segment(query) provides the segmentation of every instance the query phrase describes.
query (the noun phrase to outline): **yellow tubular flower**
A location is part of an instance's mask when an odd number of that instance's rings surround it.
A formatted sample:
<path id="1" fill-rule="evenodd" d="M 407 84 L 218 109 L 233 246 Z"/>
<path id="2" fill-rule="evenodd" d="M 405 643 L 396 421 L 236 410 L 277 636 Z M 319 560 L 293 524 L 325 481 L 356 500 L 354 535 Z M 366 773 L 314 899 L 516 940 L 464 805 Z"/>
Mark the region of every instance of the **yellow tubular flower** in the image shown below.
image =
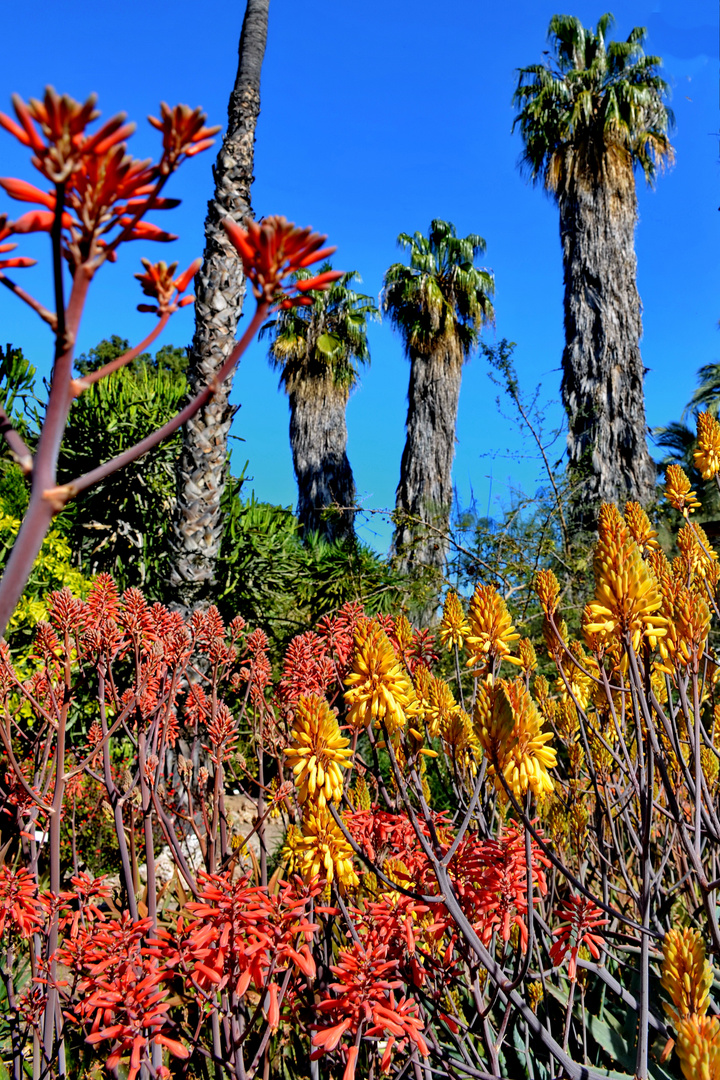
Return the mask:
<path id="1" fill-rule="evenodd" d="M 708 538 L 701 526 L 688 523 L 678 532 L 677 541 L 678 548 L 686 564 L 688 574 L 694 578 L 712 578 L 713 571 L 718 560 L 717 554 L 712 547 Z"/>
<path id="2" fill-rule="evenodd" d="M 556 765 L 556 751 L 545 745 L 552 737 L 551 733 L 542 733 L 542 718 L 521 678 L 511 682 L 500 680 L 492 687 L 480 687 L 476 700 L 475 729 L 479 741 L 491 764 L 498 790 L 504 790 L 497 776 L 498 770 L 502 773 L 508 785 L 518 799 L 523 797 L 530 788 L 538 799 L 553 790 L 553 782 L 547 770 Z"/>
<path id="3" fill-rule="evenodd" d="M 429 669 L 423 664 L 418 664 L 414 673 L 414 685 L 416 697 L 418 701 L 420 712 L 425 715 L 430 704 L 430 689 L 433 677 Z"/>
<path id="4" fill-rule="evenodd" d="M 685 1080 L 720 1080 L 720 1019 L 713 1017 L 691 1015 L 679 1021 L 677 1028 L 676 1052 L 679 1059 Z"/>
<path id="5" fill-rule="evenodd" d="M 325 806 L 321 807 L 308 804 L 302 823 L 302 835 L 296 843 L 296 856 L 300 872 L 305 881 L 309 882 L 318 877 L 325 878 L 329 883 L 335 880 L 343 893 L 346 889 L 357 887 L 359 880 L 353 865 L 353 850 Z"/>
<path id="6" fill-rule="evenodd" d="M 301 696 L 297 704 L 291 732 L 291 744 L 284 752 L 289 766 L 293 771 L 300 804 L 312 798 L 322 807 L 328 802 L 340 802 L 343 789 L 343 769 L 349 769 L 352 752 L 349 748 L 349 740 L 340 733 L 337 718 L 325 700 L 313 694 Z"/>
<path id="7" fill-rule="evenodd" d="M 506 685 L 506 690 L 515 718 L 512 741 L 505 751 L 500 767 L 508 785 L 519 800 L 530 788 L 537 799 L 541 799 L 553 791 L 553 782 L 547 771 L 556 765 L 556 750 L 545 745 L 552 737 L 552 732 L 542 733 L 542 717 L 521 679 Z"/>
<path id="8" fill-rule="evenodd" d="M 698 415 L 697 422 L 697 446 L 693 454 L 694 462 L 704 480 L 713 478 L 720 470 L 720 422 L 708 412 L 703 412 Z"/>
<path id="9" fill-rule="evenodd" d="M 690 666 L 693 672 L 698 673 L 700 663 L 707 641 L 711 619 L 710 609 L 703 596 L 690 589 L 673 577 L 665 576 L 661 582 L 663 606 L 662 610 L 667 622 L 667 634 L 660 644 L 660 653 L 664 662 L 659 669 L 673 675 L 673 664 L 683 668 Z"/>
<path id="10" fill-rule="evenodd" d="M 454 592 L 448 592 L 445 602 L 439 632 L 440 642 L 450 651 L 454 645 L 462 649 L 464 640 L 470 631 L 470 626 L 467 620 L 458 595 Z"/>
<path id="11" fill-rule="evenodd" d="M 545 614 L 548 618 L 554 614 L 557 608 L 560 592 L 560 586 L 554 573 L 550 570 L 540 570 L 537 575 L 535 581 L 535 588 L 540 602 Z"/>
<path id="12" fill-rule="evenodd" d="M 672 464 L 667 467 L 665 494 L 666 498 L 675 509 L 687 516 L 701 506 L 696 494 L 691 487 L 691 483 L 685 472 L 679 465 Z"/>
<path id="13" fill-rule="evenodd" d="M 585 609 L 583 628 L 589 648 L 601 643 L 611 647 L 618 644 L 621 637 L 627 633 L 635 650 L 639 650 L 641 639 L 646 638 L 652 646 L 666 633 L 665 620 L 659 612 L 662 602 L 657 582 L 644 563 L 638 546 L 616 508 L 609 504 L 603 504 L 600 510 L 598 526 L 599 540 L 594 557 L 595 597 Z"/>
<path id="14" fill-rule="evenodd" d="M 414 635 L 412 627 L 406 616 L 403 614 L 396 620 L 395 627 L 395 635 L 401 652 L 405 653 L 412 647 Z"/>
<path id="15" fill-rule="evenodd" d="M 596 685 L 592 678 L 585 674 L 578 665 L 573 663 L 566 657 L 563 662 L 563 668 L 567 682 L 560 676 L 556 679 L 555 688 L 559 695 L 561 700 L 572 700 L 573 695 L 582 709 L 586 708 Z M 597 664 L 592 658 L 587 656 L 579 642 L 571 642 L 570 650 L 584 669 L 597 672 Z"/>
<path id="16" fill-rule="evenodd" d="M 428 728 L 431 738 L 437 737 L 445 724 L 459 709 L 449 685 L 439 677 L 431 676 L 428 691 L 428 705 L 425 712 Z"/>
<path id="17" fill-rule="evenodd" d="M 657 540 L 658 533 L 653 527 L 646 513 L 639 503 L 630 501 L 626 503 L 624 517 L 629 530 L 639 547 L 647 553 L 651 550 L 659 549 L 659 544 Z"/>
<path id="18" fill-rule="evenodd" d="M 477 771 L 477 765 L 482 757 L 482 749 L 475 734 L 471 718 L 465 711 L 458 707 L 443 723 L 441 734 L 447 748 L 448 755 L 453 758 L 456 763 L 474 775 Z"/>
<path id="19" fill-rule="evenodd" d="M 704 945 L 700 931 L 687 928 L 678 930 L 672 927 L 663 939 L 663 957 L 661 973 L 661 984 L 672 1000 L 672 1005 L 664 1004 L 665 1011 L 671 1021 L 677 1026 L 678 1020 L 690 1014 L 705 1015 L 709 1004 L 709 992 L 713 982 L 714 970 L 706 958 Z"/>
<path id="20" fill-rule="evenodd" d="M 489 669 L 495 659 L 506 659 L 511 663 L 518 665 L 520 661 L 510 655 L 512 646 L 521 636 L 516 633 L 505 602 L 493 587 L 478 584 L 470 604 L 469 614 L 470 632 L 466 637 L 466 645 L 470 654 L 467 666 L 484 670 Z"/>
<path id="21" fill-rule="evenodd" d="M 518 649 L 520 662 L 521 667 L 525 673 L 530 674 L 537 666 L 537 657 L 535 649 L 529 638 L 524 638 L 520 640 Z"/>
<path id="22" fill-rule="evenodd" d="M 364 776 L 358 776 L 355 780 L 352 803 L 357 811 L 366 811 L 370 810 L 372 805 L 370 793 Z"/>
<path id="23" fill-rule="evenodd" d="M 378 725 L 384 720 L 389 736 L 394 734 L 419 712 L 419 706 L 411 680 L 397 657 L 387 636 L 377 624 L 366 620 L 357 629 L 355 639 L 355 653 L 352 668 L 345 681 L 347 688 L 344 696 L 349 709 L 347 717 L 348 723 L 358 730 L 363 730 L 371 723 Z"/>

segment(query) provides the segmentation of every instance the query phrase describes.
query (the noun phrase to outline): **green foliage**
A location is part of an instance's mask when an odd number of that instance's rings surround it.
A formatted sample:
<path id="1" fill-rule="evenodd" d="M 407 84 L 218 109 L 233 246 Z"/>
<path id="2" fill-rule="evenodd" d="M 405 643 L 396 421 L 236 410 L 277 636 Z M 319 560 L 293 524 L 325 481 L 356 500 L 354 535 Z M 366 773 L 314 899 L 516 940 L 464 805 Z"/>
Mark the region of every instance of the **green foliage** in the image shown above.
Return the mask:
<path id="1" fill-rule="evenodd" d="M 142 353 L 131 362 L 129 368 L 136 374 L 140 374 L 144 368 L 151 368 L 183 379 L 187 368 L 187 350 L 170 344 L 161 347 L 153 357 L 148 352 Z M 75 366 L 80 375 L 85 375 L 115 360 L 130 349 L 130 341 L 117 335 L 111 335 L 110 339 L 105 339 L 86 353 L 81 354 L 75 361 Z"/>
<path id="2" fill-rule="evenodd" d="M 324 614 L 334 611 L 347 601 L 360 600 L 370 613 L 391 611 L 406 599 L 406 582 L 377 555 L 363 544 L 329 543 L 312 534 L 300 538 L 298 520 L 290 510 L 257 501 L 254 496 L 245 502 L 240 499 L 241 481 L 231 480 L 225 491 L 223 507 L 226 523 L 217 570 L 217 603 L 226 618 L 240 613 L 250 625 L 260 625 L 266 629 L 277 655 L 291 637 L 308 629 Z"/>
<path id="3" fill-rule="evenodd" d="M 312 305 L 292 307 L 279 313 L 262 327 L 259 337 L 273 336 L 269 351 L 271 364 L 281 372 L 281 384 L 289 392 L 309 380 L 323 380 L 330 374 L 334 383 L 349 392 L 357 381 L 358 364 L 368 364 L 370 359 L 367 337 L 367 320 L 378 318 L 377 306 L 372 297 L 356 292 L 349 287 L 353 281 L 361 281 L 356 271 L 346 273 L 327 290 L 307 293 L 313 300 Z M 303 269 L 294 276 L 295 281 L 306 280 L 316 274 Z M 324 263 L 319 272 L 331 270 L 330 263 Z"/>
<path id="4" fill-rule="evenodd" d="M 113 574 L 120 586 L 142 585 L 154 600 L 162 595 L 168 529 L 175 493 L 175 468 L 182 441 L 178 432 L 138 460 L 87 491 L 64 511 L 62 523 L 79 564 L 92 574 L 104 571 Z M 183 405 L 186 394 L 186 380 L 180 366 L 184 351 L 169 345 L 158 351 L 154 360 L 147 354 L 87 389 L 73 404 L 61 448 L 59 467 L 59 483 L 65 482 L 122 453 L 172 418 Z M 125 353 L 129 343 L 115 335 L 79 357 L 78 371 L 87 373 Z"/>
<path id="5" fill-rule="evenodd" d="M 513 125 L 519 127 L 525 145 L 521 163 L 535 183 L 542 180 L 548 190 L 561 195 L 575 179 L 602 182 L 615 165 L 626 161 L 641 168 L 648 182 L 652 182 L 659 164 L 674 157 L 667 133 L 674 120 L 664 101 L 669 87 L 657 72 L 662 62 L 658 56 L 646 56 L 641 47 L 647 31 L 639 26 L 633 29 L 625 42 L 608 41 L 608 31 L 614 19 L 608 13 L 598 20 L 596 31 L 584 27 L 578 18 L 565 15 L 552 16 L 548 32 L 552 55 L 547 61 L 519 69 L 513 104 L 520 108 Z"/>
<path id="6" fill-rule="evenodd" d="M 67 587 L 76 595 L 84 597 L 89 590 L 90 582 L 80 569 L 75 565 L 71 545 L 59 526 L 55 524 L 50 529 L 45 539 L 20 602 L 9 624 L 7 637 L 13 641 L 13 648 L 21 652 L 27 649 L 38 621 L 47 618 L 47 596 L 49 592 Z M 0 575 L 3 570 L 20 528 L 22 513 L 16 514 L 19 488 L 17 481 L 24 482 L 20 470 L 14 466 L 3 472 L 0 490 Z"/>
<path id="7" fill-rule="evenodd" d="M 486 250 L 485 239 L 474 233 L 460 239 L 453 224 L 436 218 L 431 222 L 427 237 L 416 231 L 413 236 L 402 232 L 398 237 L 398 245 L 410 252 L 410 264 L 395 263 L 386 272 L 381 306 L 389 313 L 393 325 L 401 332 L 406 350 L 422 354 L 432 353 L 445 339 L 458 344 L 465 359 L 477 344 L 479 332 L 483 324 L 495 318 L 491 298 L 494 292 L 494 278 L 491 272 L 474 266 L 474 260 Z"/>

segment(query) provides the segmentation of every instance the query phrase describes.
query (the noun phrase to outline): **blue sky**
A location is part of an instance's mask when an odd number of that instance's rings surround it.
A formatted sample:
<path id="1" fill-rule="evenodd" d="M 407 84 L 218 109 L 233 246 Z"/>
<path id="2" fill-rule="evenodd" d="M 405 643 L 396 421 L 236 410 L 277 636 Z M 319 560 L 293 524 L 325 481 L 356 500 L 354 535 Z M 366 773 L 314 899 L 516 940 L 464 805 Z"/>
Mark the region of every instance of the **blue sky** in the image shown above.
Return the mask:
<path id="1" fill-rule="evenodd" d="M 440 5 L 424 0 L 365 0 L 361 5 L 324 0 L 271 0 L 268 43 L 263 73 L 253 198 L 256 214 L 277 213 L 325 232 L 338 247 L 336 266 L 361 272 L 364 291 L 377 296 L 386 267 L 401 257 L 394 243 L 399 232 L 425 231 L 434 216 L 453 221 L 460 233 L 478 232 L 488 241 L 484 263 L 496 274 L 496 326 L 486 331 L 486 340 L 513 339 L 521 384 L 530 395 L 539 384 L 548 429 L 558 424 L 562 319 L 562 271 L 557 209 L 541 191 L 526 184 L 516 167 L 521 141 L 511 134 L 516 67 L 541 60 L 549 18 L 557 11 L 574 14 L 594 26 L 603 6 L 524 0 L 505 10 L 468 0 Z M 718 270 L 719 230 L 718 12 L 715 4 L 639 1 L 614 3 L 615 37 L 625 37 L 634 25 L 648 26 L 647 51 L 662 56 L 676 118 L 676 163 L 650 191 L 639 181 L 638 280 L 643 304 L 647 415 L 652 426 L 678 418 L 695 385 L 698 366 L 720 359 Z M 11 92 L 39 97 L 46 82 L 83 100 L 94 89 L 105 118 L 123 109 L 140 125 L 129 147 L 137 158 L 156 154 L 157 138 L 144 119 L 163 100 L 203 106 L 211 123 L 224 123 L 235 70 L 244 4 L 217 0 L 138 3 L 41 0 L 31 8 L 5 5 L 0 108 L 9 110 Z M 408 366 L 388 320 L 371 329 L 372 363 L 348 405 L 349 453 L 361 502 L 369 511 L 392 507 L 404 439 Z M 212 189 L 212 150 L 181 168 L 167 190 L 184 204 L 159 220 L 181 238 L 171 246 L 128 244 L 116 266 L 105 267 L 95 282 L 81 330 L 80 352 L 114 332 L 136 341 L 149 331 L 149 316 L 138 315 L 139 289 L 132 276 L 142 255 L 188 263 L 202 251 L 205 207 Z M 474 495 L 483 512 L 497 513 L 515 485 L 532 491 L 542 472 L 529 442 L 496 404 L 497 390 L 477 357 L 464 368 L 454 478 L 462 504 Z M 248 351 L 234 380 L 233 399 L 241 405 L 234 427 L 234 467 L 239 471 L 246 459 L 256 497 L 289 506 L 295 499 L 286 403 L 260 344 Z M 0 340 L 14 342 L 45 372 L 51 349 L 50 333 L 4 289 L 0 298 Z M 42 259 L 39 267 L 16 275 L 43 300 L 51 297 L 46 238 L 28 237 L 21 249 Z M 35 180 L 24 149 L 0 131 L 0 173 Z M 193 337 L 191 308 L 176 315 L 164 341 L 184 346 Z M 360 533 L 382 551 L 390 529 L 381 515 L 369 515 Z M 17 206 L 0 194 L 0 208 L 17 214 Z"/>

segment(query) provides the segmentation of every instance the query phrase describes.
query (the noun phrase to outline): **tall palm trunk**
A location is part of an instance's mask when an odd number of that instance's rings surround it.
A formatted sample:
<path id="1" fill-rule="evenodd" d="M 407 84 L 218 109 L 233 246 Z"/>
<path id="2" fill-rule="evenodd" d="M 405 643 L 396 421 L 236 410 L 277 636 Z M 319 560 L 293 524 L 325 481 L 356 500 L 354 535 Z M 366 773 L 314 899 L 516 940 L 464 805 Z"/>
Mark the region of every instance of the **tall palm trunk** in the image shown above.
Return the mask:
<path id="1" fill-rule="evenodd" d="M 564 311 L 566 344 L 563 356 L 562 394 L 569 421 L 568 442 L 570 473 L 573 482 L 572 515 L 577 526 L 594 529 L 600 501 L 621 502 L 631 498 L 645 504 L 653 495 L 655 470 L 647 448 L 642 365 L 639 343 L 642 331 L 640 298 L 637 291 L 634 237 L 637 214 L 635 183 L 630 164 L 610 164 L 601 183 L 574 181 L 559 199 L 565 287 Z"/>
<path id="2" fill-rule="evenodd" d="M 239 65 L 228 108 L 228 127 L 214 168 L 215 194 L 209 203 L 205 227 L 206 244 L 203 265 L 195 280 L 196 304 L 196 326 L 187 375 L 191 395 L 213 379 L 233 347 L 245 291 L 242 263 L 220 224 L 225 216 L 239 222 L 251 214 L 250 191 L 253 178 L 255 129 L 260 110 L 260 74 L 266 44 L 269 0 L 247 0 L 239 46 Z M 183 449 L 178 471 L 178 496 L 174 522 L 170 582 L 174 603 L 188 611 L 204 601 L 213 583 L 222 532 L 220 503 L 227 476 L 228 458 L 227 440 L 234 409 L 229 403 L 231 377 L 207 404 L 183 429 Z"/>
<path id="3" fill-rule="evenodd" d="M 298 489 L 298 517 L 305 531 L 317 531 L 327 541 L 354 539 L 353 510 L 333 510 L 332 506 L 352 508 L 355 498 L 355 485 L 346 450 L 347 442 L 346 410 L 349 393 L 329 376 L 322 378 L 298 380 L 296 386 L 289 388 L 290 418 L 290 440 Z"/>
<path id="4" fill-rule="evenodd" d="M 442 570 L 445 560 L 452 499 L 451 472 L 455 449 L 455 435 L 463 360 L 459 347 L 452 339 L 448 339 L 427 356 L 409 348 L 411 366 L 406 427 L 406 441 L 401 463 L 401 475 L 396 494 L 397 523 L 392 546 L 399 568 L 407 572 L 423 567 Z"/>

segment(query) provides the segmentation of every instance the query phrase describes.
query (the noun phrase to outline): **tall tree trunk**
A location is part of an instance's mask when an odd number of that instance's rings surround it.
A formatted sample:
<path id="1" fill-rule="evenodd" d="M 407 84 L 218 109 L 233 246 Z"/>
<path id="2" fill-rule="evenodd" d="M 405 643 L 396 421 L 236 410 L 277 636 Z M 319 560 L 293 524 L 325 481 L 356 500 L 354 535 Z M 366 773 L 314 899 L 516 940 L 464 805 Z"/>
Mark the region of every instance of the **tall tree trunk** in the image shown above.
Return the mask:
<path id="1" fill-rule="evenodd" d="M 298 516 L 304 531 L 317 531 L 327 541 L 353 540 L 353 510 L 333 510 L 332 507 L 353 507 L 355 499 L 355 484 L 346 451 L 347 443 L 346 411 L 348 392 L 337 386 L 330 376 L 322 379 L 307 379 L 290 390 L 290 440 L 298 489 Z"/>
<path id="2" fill-rule="evenodd" d="M 196 304 L 196 326 L 188 367 L 189 391 L 191 395 L 207 385 L 232 350 L 245 293 L 245 282 L 241 261 L 219 222 L 227 216 L 239 222 L 251 214 L 250 191 L 253 178 L 255 129 L 260 110 L 260 77 L 267 36 L 269 0 L 247 0 L 239 46 L 239 65 L 228 108 L 228 126 L 214 167 L 215 195 L 209 203 L 205 227 L 206 244 L 203 265 L 195 280 Z M 226 480 L 228 463 L 227 439 L 234 411 L 229 402 L 232 381 L 230 377 L 205 407 L 183 428 L 183 450 L 178 470 L 178 497 L 173 526 L 173 545 L 170 578 L 172 601 L 188 611 L 205 601 L 214 582 L 215 569 L 222 533 L 220 503 Z"/>
<path id="3" fill-rule="evenodd" d="M 575 181 L 559 201 L 565 289 L 564 312 L 566 346 L 563 355 L 562 396 L 569 420 L 568 443 L 570 477 L 573 483 L 570 514 L 577 527 L 595 529 L 598 505 L 603 501 L 622 503 L 629 498 L 646 504 L 654 493 L 655 469 L 647 448 L 642 363 L 639 344 L 642 331 L 641 304 L 637 289 L 634 232 L 638 215 L 634 177 L 630 166 L 611 162 L 601 183 L 592 184 Z"/>
<path id="4" fill-rule="evenodd" d="M 409 572 L 425 567 L 441 571 L 445 563 L 452 497 L 451 472 L 455 449 L 456 424 L 462 373 L 462 355 L 456 343 L 448 340 L 435 352 L 427 356 L 410 351 L 411 364 L 405 446 L 402 457 L 400 482 L 396 494 L 396 510 L 398 517 L 392 547 L 399 569 Z"/>

